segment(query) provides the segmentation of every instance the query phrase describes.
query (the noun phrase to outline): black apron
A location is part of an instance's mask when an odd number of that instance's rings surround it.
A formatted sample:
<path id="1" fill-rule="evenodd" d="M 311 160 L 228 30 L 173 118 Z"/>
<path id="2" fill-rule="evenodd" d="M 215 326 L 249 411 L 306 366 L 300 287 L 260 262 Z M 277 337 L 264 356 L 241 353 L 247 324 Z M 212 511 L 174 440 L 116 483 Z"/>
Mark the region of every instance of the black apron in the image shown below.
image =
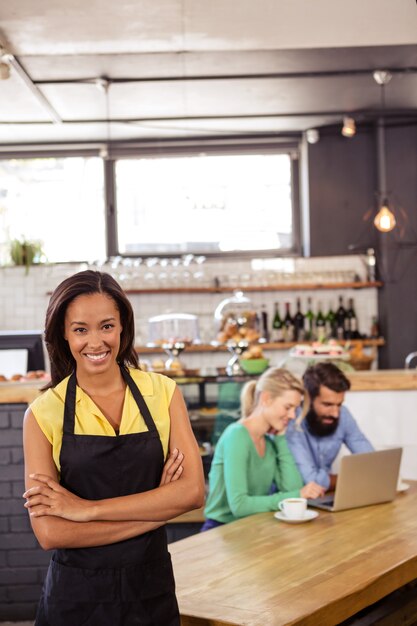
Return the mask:
<path id="1" fill-rule="evenodd" d="M 54 550 L 46 578 L 34 626 L 179 626 L 180 622 L 170 555 L 168 551 L 165 528 L 161 527 L 136 537 L 106 546 Z M 75 416 L 76 378 L 75 371 L 69 379 L 65 402 L 62 448 L 60 454 L 61 484 L 79 497 L 91 500 L 110 498 L 144 492 L 158 487 L 163 470 L 164 456 L 159 434 L 144 399 L 127 370 L 121 367 L 121 372 L 144 418 L 148 431 L 129 435 L 110 436 L 78 435 L 74 434 Z"/>

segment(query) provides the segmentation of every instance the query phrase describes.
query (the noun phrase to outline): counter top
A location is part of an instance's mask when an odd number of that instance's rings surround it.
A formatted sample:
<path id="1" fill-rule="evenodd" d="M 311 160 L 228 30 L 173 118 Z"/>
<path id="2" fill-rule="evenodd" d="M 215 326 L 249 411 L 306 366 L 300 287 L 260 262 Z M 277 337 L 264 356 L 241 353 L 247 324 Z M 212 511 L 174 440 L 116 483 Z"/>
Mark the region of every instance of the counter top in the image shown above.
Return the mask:
<path id="1" fill-rule="evenodd" d="M 302 524 L 286 524 L 275 519 L 272 512 L 253 515 L 233 523 L 181 540 L 170 545 L 176 581 L 177 593 L 183 626 L 233 625 L 242 626 L 334 626 L 417 578 L 417 483 L 413 482 L 408 491 L 397 495 L 393 502 L 333 513 L 321 511 L 315 520 Z"/>
<path id="2" fill-rule="evenodd" d="M 23 404 L 29 404 L 41 393 L 41 389 L 45 386 L 46 382 L 45 380 L 41 381 L 13 382 L 0 382 L 0 403 Z"/>
<path id="3" fill-rule="evenodd" d="M 381 391 L 394 390 L 398 391 L 403 390 L 417 390 L 417 369 L 405 369 L 401 370 L 380 370 L 358 371 L 346 373 L 351 383 L 351 391 Z"/>
<path id="4" fill-rule="evenodd" d="M 417 390 L 417 369 L 404 370 L 375 370 L 350 372 L 346 374 L 352 383 L 351 391 L 385 391 L 394 390 L 398 391 L 411 390 Z M 45 385 L 45 381 L 38 382 L 6 382 L 0 383 L 0 403 L 30 403 L 40 394 L 41 388 Z M 182 377 L 177 381 L 181 384 L 194 383 L 203 383 L 206 379 L 202 376 L 194 376 L 190 378 Z M 231 379 L 222 376 L 217 378 L 220 383 Z M 215 382 L 217 377 L 207 377 L 211 382 Z"/>

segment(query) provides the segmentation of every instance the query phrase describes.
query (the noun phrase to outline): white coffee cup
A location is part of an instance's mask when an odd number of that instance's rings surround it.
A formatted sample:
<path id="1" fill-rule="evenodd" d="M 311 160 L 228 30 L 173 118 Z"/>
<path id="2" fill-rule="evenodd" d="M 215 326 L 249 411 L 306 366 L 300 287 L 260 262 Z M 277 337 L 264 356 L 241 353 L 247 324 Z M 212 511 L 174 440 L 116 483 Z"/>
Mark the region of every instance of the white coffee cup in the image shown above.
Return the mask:
<path id="1" fill-rule="evenodd" d="M 288 498 L 283 500 L 278 504 L 279 508 L 284 514 L 288 519 L 303 519 L 305 516 L 307 508 L 307 500 L 304 498 Z"/>

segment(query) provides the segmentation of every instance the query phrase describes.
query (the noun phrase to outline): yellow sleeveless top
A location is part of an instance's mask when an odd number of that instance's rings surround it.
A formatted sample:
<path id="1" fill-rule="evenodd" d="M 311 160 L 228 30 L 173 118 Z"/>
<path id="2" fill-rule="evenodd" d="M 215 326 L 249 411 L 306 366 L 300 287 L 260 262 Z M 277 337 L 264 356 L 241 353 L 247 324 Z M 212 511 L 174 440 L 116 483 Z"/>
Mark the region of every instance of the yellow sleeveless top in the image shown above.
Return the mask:
<path id="1" fill-rule="evenodd" d="M 170 431 L 170 422 L 169 407 L 176 385 L 175 381 L 160 374 L 129 368 L 129 372 L 144 398 L 159 433 L 165 458 L 167 457 Z M 30 405 L 33 414 L 42 431 L 52 446 L 54 461 L 59 473 L 60 469 L 59 460 L 63 431 L 64 403 L 69 377 L 67 377 L 55 387 L 47 390 Z M 93 401 L 78 385 L 76 391 L 75 426 L 75 435 L 117 436 L 113 428 Z M 125 397 L 119 434 L 124 435 L 147 431 L 147 427 L 128 386 L 126 388 Z"/>

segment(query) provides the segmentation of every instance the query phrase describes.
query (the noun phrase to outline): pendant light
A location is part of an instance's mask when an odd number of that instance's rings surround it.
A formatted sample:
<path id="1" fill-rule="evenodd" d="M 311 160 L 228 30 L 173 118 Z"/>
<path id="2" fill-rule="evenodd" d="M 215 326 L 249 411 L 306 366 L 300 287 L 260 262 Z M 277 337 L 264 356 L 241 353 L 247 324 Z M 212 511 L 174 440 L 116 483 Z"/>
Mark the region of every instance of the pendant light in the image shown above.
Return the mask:
<path id="1" fill-rule="evenodd" d="M 378 181 L 378 199 L 379 209 L 377 214 L 374 219 L 374 225 L 379 231 L 384 233 L 392 231 L 396 225 L 396 219 L 389 207 L 387 190 L 386 185 L 386 159 L 385 136 L 385 121 L 384 117 L 385 105 L 385 87 L 390 81 L 393 75 L 389 72 L 384 70 L 377 70 L 373 72 L 373 77 L 375 81 L 381 88 L 381 115 L 377 122 L 377 159 Z"/>
<path id="2" fill-rule="evenodd" d="M 389 209 L 387 200 L 385 200 L 382 205 L 380 209 L 375 217 L 374 222 L 375 227 L 381 232 L 389 232 L 395 228 L 396 224 L 396 220 L 394 215 Z"/>

